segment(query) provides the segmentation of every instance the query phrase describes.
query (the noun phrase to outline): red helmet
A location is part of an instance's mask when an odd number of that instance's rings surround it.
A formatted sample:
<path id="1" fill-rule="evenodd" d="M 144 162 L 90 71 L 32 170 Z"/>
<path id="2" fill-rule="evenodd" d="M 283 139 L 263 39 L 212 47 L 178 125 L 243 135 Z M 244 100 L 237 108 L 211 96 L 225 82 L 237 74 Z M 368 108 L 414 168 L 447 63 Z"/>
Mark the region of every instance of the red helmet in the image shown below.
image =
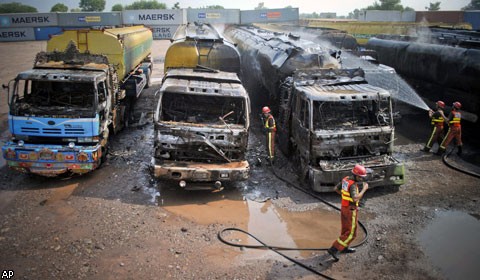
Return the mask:
<path id="1" fill-rule="evenodd" d="M 270 113 L 271 111 L 269 107 L 267 106 L 266 106 L 262 108 L 262 113 Z"/>
<path id="2" fill-rule="evenodd" d="M 443 109 L 444 107 L 445 109 L 445 103 L 442 101 L 437 101 L 436 104 L 438 107 Z"/>
<path id="3" fill-rule="evenodd" d="M 453 107 L 457 109 L 460 109 L 462 105 L 461 104 L 461 103 L 457 101 L 458 102 L 455 102 L 453 103 Z"/>
<path id="4" fill-rule="evenodd" d="M 357 164 L 356 164 L 352 170 L 352 172 L 353 174 L 361 177 L 365 177 L 367 176 L 367 172 L 365 167 L 361 165 Z"/>

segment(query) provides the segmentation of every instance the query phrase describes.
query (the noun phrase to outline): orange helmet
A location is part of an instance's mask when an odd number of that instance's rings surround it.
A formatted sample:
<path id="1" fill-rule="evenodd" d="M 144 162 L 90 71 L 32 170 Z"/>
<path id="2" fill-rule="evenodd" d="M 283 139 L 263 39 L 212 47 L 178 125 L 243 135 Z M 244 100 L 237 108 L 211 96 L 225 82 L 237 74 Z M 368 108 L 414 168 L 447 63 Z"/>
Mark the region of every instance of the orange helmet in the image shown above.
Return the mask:
<path id="1" fill-rule="evenodd" d="M 361 165 L 357 164 L 356 164 L 352 170 L 352 172 L 353 174 L 361 177 L 365 177 L 367 176 L 367 172 L 365 167 Z"/>
<path id="2" fill-rule="evenodd" d="M 462 105 L 461 104 L 461 103 L 457 101 L 453 103 L 453 107 L 457 109 L 460 109 Z"/>
<path id="3" fill-rule="evenodd" d="M 262 113 L 270 113 L 271 111 L 269 107 L 267 106 L 266 106 L 262 108 Z"/>
<path id="4" fill-rule="evenodd" d="M 437 101 L 436 104 L 438 107 L 443 109 L 444 107 L 445 109 L 445 103 L 442 101 Z"/>

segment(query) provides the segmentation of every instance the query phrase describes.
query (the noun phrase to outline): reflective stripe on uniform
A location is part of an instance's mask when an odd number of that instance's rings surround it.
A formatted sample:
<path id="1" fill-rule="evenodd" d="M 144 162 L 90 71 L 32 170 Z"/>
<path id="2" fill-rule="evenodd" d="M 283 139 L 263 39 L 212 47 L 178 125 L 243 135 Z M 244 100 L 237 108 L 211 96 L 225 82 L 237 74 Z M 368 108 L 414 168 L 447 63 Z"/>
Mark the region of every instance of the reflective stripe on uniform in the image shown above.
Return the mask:
<path id="1" fill-rule="evenodd" d="M 426 147 L 428 148 L 432 148 L 432 140 L 436 133 L 437 128 L 436 125 L 433 129 L 433 131 L 427 143 Z"/>
<path id="2" fill-rule="evenodd" d="M 357 211 L 355 210 L 352 211 L 351 227 L 350 232 L 346 240 L 342 240 L 341 241 L 340 236 L 337 240 L 338 243 L 345 247 L 348 247 L 349 244 L 352 240 L 355 232 L 356 226 L 356 219 Z"/>

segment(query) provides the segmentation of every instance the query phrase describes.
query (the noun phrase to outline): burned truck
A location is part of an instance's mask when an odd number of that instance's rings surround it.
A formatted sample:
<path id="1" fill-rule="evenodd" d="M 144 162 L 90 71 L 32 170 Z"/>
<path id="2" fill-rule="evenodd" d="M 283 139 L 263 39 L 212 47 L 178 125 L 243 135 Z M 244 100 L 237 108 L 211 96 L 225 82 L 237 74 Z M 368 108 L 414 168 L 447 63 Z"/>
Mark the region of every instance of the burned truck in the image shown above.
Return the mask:
<path id="1" fill-rule="evenodd" d="M 121 28 L 68 30 L 51 38 L 47 43 L 47 51 L 38 53 L 35 59 L 33 68 L 20 73 L 7 85 L 9 97 L 9 113 L 8 120 L 11 138 L 1 149 L 10 169 L 26 173 L 31 173 L 44 176 L 54 176 L 64 173 L 83 174 L 98 168 L 106 158 L 107 148 L 111 135 L 121 130 L 125 125 L 129 117 L 129 113 L 134 101 L 149 84 L 152 67 L 151 50 L 153 39 L 151 31 L 143 26 L 134 26 Z"/>
<path id="2" fill-rule="evenodd" d="M 386 90 L 368 84 L 365 79 L 363 69 L 341 69 L 331 58 L 336 58 L 335 51 L 315 47 L 296 36 L 275 33 L 250 27 L 231 27 L 225 32 L 238 46 L 243 58 L 249 58 L 249 63 L 245 63 L 245 72 L 254 73 L 251 77 L 262 77 L 259 82 L 267 90 L 277 123 L 278 144 L 283 153 L 292 158 L 298 169 L 299 178 L 310 186 L 314 191 L 321 192 L 333 191 L 334 187 L 344 176 L 348 175 L 355 164 L 363 164 L 371 171 L 369 181 L 370 187 L 393 185 L 400 185 L 404 183 L 404 165 L 393 157 L 394 129 L 391 94 Z M 257 61 L 260 65 L 252 64 L 252 56 Z"/>
<path id="3" fill-rule="evenodd" d="M 172 44 L 167 51 L 165 61 L 165 74 L 158 94 L 159 98 L 155 118 L 155 134 L 154 175 L 159 179 L 177 182 L 180 187 L 190 189 L 220 189 L 228 182 L 238 181 L 247 179 L 249 174 L 249 165 L 245 157 L 248 141 L 250 106 L 249 97 L 238 76 L 240 72 L 240 56 L 234 46 L 223 39 L 211 25 L 203 24 L 187 24 L 178 29 L 172 40 Z"/>

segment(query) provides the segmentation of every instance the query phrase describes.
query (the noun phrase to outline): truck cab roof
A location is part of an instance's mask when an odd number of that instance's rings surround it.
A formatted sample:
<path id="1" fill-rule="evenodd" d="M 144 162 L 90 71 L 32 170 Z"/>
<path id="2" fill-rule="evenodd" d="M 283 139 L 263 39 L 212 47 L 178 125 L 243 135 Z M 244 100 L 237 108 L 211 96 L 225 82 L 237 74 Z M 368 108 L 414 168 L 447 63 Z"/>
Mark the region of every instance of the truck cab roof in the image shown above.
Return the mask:
<path id="1" fill-rule="evenodd" d="M 46 68 L 44 69 L 35 69 L 29 70 L 22 72 L 17 75 L 17 79 L 30 80 L 56 81 L 69 82 L 93 82 L 105 79 L 106 77 L 106 73 L 102 71 L 88 71 L 90 70 L 83 71 L 63 69 L 50 69 Z"/>

